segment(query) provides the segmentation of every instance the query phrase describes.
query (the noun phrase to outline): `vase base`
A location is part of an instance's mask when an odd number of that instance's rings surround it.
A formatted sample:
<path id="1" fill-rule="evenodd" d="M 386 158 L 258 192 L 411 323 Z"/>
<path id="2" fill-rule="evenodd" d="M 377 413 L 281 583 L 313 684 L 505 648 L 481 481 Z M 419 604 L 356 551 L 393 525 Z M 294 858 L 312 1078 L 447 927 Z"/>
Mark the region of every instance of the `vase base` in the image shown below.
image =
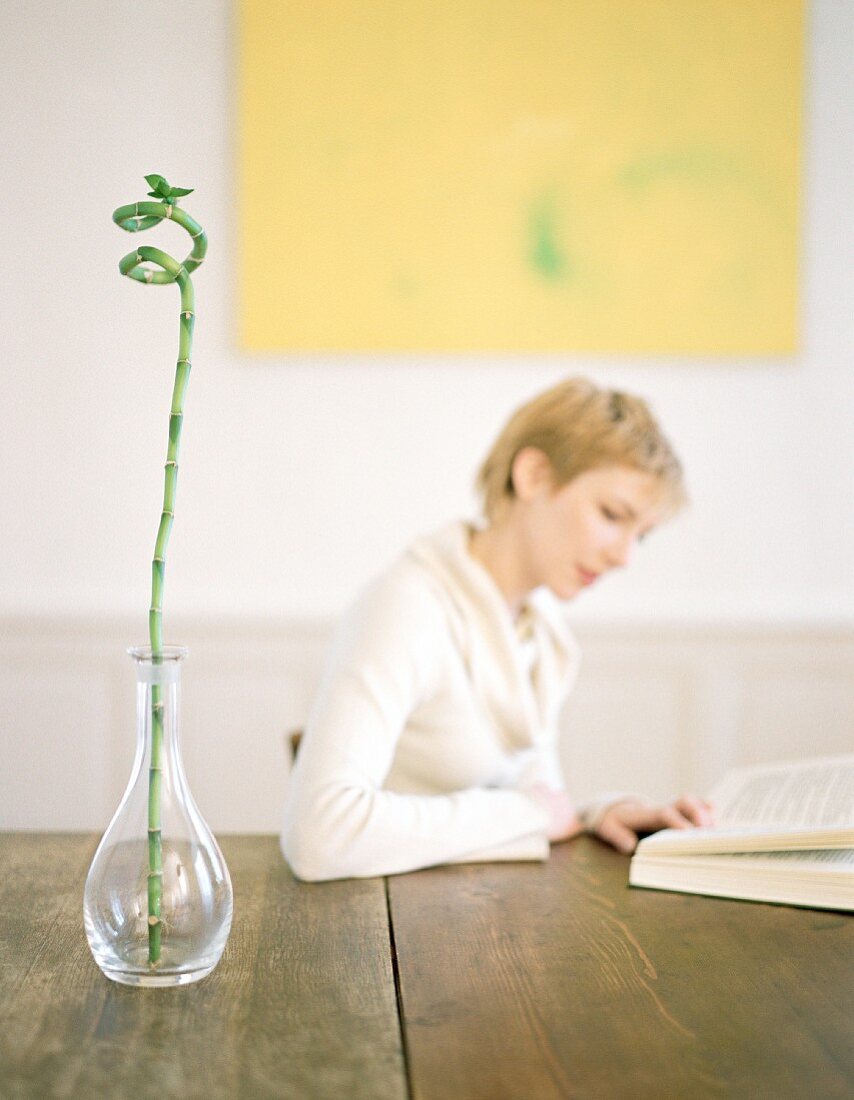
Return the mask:
<path id="1" fill-rule="evenodd" d="M 111 980 L 124 985 L 147 988 L 165 988 L 186 985 L 202 980 L 211 973 L 216 964 L 197 970 L 174 973 L 135 973 L 102 969 L 102 973 Z"/>

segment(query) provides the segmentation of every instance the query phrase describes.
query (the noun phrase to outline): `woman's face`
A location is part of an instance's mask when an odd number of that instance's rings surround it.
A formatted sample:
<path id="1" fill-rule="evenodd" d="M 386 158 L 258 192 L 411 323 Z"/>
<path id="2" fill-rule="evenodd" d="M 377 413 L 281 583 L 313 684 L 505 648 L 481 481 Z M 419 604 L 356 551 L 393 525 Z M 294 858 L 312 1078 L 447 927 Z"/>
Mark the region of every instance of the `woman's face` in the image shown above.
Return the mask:
<path id="1" fill-rule="evenodd" d="M 527 494 L 520 527 L 523 559 L 528 565 L 530 588 L 546 585 L 560 600 L 570 599 L 611 569 L 627 566 L 635 546 L 661 519 L 662 483 L 653 475 L 624 466 L 607 466 L 586 471 L 557 489 L 553 487 L 550 474 Z"/>

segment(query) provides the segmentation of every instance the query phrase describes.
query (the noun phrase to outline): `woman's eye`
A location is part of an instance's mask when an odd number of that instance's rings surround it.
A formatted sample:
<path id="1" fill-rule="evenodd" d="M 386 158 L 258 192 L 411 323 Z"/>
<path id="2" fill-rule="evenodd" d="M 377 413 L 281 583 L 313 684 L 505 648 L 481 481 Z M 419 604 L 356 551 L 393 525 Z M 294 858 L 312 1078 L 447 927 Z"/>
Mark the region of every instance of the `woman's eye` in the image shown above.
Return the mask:
<path id="1" fill-rule="evenodd" d="M 611 509 L 606 506 L 602 506 L 601 511 L 604 517 L 611 522 L 617 522 L 621 519 L 619 515 Z"/>

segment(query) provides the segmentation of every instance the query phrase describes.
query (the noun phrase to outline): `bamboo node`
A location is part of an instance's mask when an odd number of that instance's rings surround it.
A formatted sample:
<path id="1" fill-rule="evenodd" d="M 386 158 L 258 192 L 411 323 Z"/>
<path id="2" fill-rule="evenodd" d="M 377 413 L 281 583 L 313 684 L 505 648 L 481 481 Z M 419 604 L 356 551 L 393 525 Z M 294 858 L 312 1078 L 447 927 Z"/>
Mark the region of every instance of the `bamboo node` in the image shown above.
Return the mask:
<path id="1" fill-rule="evenodd" d="M 174 511 L 164 509 L 162 512 L 162 516 L 168 516 L 174 518 Z"/>
<path id="2" fill-rule="evenodd" d="M 150 284 L 153 279 L 153 271 L 148 268 L 145 272 L 145 276 L 146 282 Z"/>
<path id="3" fill-rule="evenodd" d="M 165 465 L 167 468 L 171 466 L 177 468 L 178 464 L 175 460 L 170 460 L 165 463 Z"/>
<path id="4" fill-rule="evenodd" d="M 183 316 L 186 318 L 194 317 L 194 312 L 192 311 L 186 310 L 188 311 L 183 311 Z"/>
<path id="5" fill-rule="evenodd" d="M 170 204 L 166 204 L 166 208 L 167 212 L 166 214 L 166 218 L 171 220 L 172 216 L 172 207 Z"/>
<path id="6" fill-rule="evenodd" d="M 162 557 L 156 556 L 153 559 L 154 562 L 158 562 L 162 563 L 166 560 Z"/>
<path id="7" fill-rule="evenodd" d="M 148 878 L 155 878 L 162 877 L 163 872 L 162 869 L 158 871 L 150 871 L 148 874 Z"/>
<path id="8" fill-rule="evenodd" d="M 154 927 L 160 923 L 160 918 L 152 915 L 148 917 L 148 922 L 149 926 Z"/>
<path id="9" fill-rule="evenodd" d="M 204 235 L 204 230 L 200 228 L 199 232 L 196 234 L 191 234 L 192 239 L 197 239 L 202 236 Z"/>
<path id="10" fill-rule="evenodd" d="M 183 364 L 187 364 L 189 367 L 191 364 L 191 360 L 187 359 L 178 359 L 177 362 L 179 365 L 183 363 Z"/>

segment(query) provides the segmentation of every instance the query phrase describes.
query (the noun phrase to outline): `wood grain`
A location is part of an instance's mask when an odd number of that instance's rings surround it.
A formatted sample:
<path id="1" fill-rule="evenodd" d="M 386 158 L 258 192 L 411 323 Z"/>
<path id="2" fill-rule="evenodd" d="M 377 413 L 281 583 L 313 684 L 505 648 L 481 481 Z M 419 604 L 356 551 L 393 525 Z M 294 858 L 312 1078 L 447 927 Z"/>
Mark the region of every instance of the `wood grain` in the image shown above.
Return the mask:
<path id="1" fill-rule="evenodd" d="M 386 897 L 382 879 L 309 885 L 296 882 L 286 868 L 274 837 L 225 837 L 222 843 L 235 889 L 235 914 L 231 937 L 222 960 L 213 974 L 198 984 L 172 990 L 143 990 L 116 985 L 103 977 L 91 958 L 82 928 L 82 888 L 95 843 L 94 837 L 8 834 L 0 838 L 0 1097 L 260 1097 L 404 1099 L 406 1087 L 388 934 Z"/>
<path id="2" fill-rule="evenodd" d="M 627 859 L 587 838 L 556 848 L 548 864 L 484 865 L 438 869 L 388 880 L 411 1093 L 416 1100 L 598 1098 L 764 1097 L 849 1097 L 854 1091 L 852 1044 L 854 921 L 840 914 L 628 889 Z M 287 872 L 274 837 L 229 837 L 222 842 L 235 885 L 235 922 L 222 963 L 206 981 L 178 990 L 138 990 L 105 980 L 91 959 L 82 929 L 82 886 L 96 841 L 93 836 L 0 835 L 0 1097 L 272 1097 L 401 1100 L 407 1095 L 383 880 L 301 885 Z"/>
<path id="3" fill-rule="evenodd" d="M 555 848 L 547 864 L 478 865 L 440 868 L 388 880 L 413 1100 L 492 1100 L 572 1098 L 769 1097 L 850 1097 L 854 1091 L 852 1043 L 854 920 L 839 914 L 632 889 L 627 886 L 628 860 L 588 837 Z"/>

